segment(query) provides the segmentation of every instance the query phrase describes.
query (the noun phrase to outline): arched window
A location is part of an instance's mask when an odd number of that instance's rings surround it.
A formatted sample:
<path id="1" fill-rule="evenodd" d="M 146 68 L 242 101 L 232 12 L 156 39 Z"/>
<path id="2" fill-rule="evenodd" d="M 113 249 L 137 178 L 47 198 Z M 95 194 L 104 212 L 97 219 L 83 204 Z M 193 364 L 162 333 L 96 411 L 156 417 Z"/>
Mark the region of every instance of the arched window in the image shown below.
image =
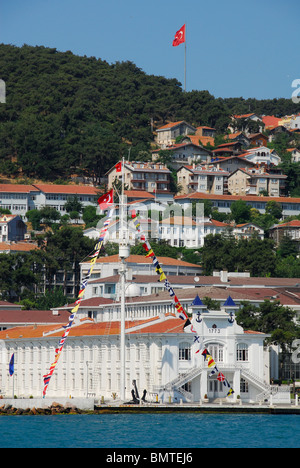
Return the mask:
<path id="1" fill-rule="evenodd" d="M 237 361 L 248 361 L 248 345 L 243 343 L 241 343 L 237 345 Z"/>
<path id="2" fill-rule="evenodd" d="M 191 351 L 190 344 L 186 342 L 183 342 L 179 344 L 179 361 L 187 361 L 191 360 Z"/>

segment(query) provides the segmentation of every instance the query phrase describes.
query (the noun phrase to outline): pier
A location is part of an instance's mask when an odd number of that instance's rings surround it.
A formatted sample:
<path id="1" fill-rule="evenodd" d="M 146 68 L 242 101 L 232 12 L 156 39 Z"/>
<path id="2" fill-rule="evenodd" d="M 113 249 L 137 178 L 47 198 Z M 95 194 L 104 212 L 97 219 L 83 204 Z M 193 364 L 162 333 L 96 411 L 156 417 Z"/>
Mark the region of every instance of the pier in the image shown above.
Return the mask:
<path id="1" fill-rule="evenodd" d="M 239 402 L 235 403 L 228 403 L 224 402 L 218 403 L 154 403 L 132 404 L 124 404 L 115 401 L 102 404 L 92 398 L 63 398 L 51 399 L 35 398 L 33 399 L 6 399 L 0 400 L 0 417 L 3 415 L 45 415 L 68 414 L 106 414 L 139 413 L 215 413 L 270 414 L 296 414 L 300 415 L 300 407 L 295 401 L 291 404 L 275 404 L 277 405 L 258 403 L 248 404 Z"/>

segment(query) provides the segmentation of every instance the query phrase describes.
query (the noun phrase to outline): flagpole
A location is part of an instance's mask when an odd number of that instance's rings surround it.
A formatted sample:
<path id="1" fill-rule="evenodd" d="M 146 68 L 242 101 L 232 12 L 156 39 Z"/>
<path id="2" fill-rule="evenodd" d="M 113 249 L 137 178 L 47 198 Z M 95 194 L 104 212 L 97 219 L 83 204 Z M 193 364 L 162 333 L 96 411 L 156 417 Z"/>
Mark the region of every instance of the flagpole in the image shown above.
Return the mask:
<path id="1" fill-rule="evenodd" d="M 186 32 L 187 28 L 186 27 L 186 22 L 185 25 L 185 49 L 184 66 L 184 90 L 186 93 L 186 61 L 187 49 L 186 42 L 187 44 L 186 37 L 187 37 Z"/>
<path id="2" fill-rule="evenodd" d="M 126 264 L 125 260 L 129 255 L 129 247 L 127 241 L 127 234 L 125 231 L 124 221 L 125 211 L 124 188 L 125 183 L 124 170 L 125 162 L 123 156 L 122 165 L 122 186 L 120 203 L 119 218 L 120 222 L 119 255 L 121 261 L 120 268 L 120 315 L 120 384 L 120 398 L 123 402 L 126 396 L 125 387 L 125 368 L 126 364 L 125 357 L 125 319 L 126 315 L 125 310 L 125 286 Z"/>

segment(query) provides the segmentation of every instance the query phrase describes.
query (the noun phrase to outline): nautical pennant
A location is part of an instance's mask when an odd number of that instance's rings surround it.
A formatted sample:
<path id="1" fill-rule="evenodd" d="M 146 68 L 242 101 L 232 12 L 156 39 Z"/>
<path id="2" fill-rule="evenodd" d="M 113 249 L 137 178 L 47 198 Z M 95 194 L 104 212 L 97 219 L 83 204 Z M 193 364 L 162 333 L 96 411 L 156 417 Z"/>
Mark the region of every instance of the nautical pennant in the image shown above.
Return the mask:
<path id="1" fill-rule="evenodd" d="M 94 252 L 89 256 L 90 260 L 90 267 L 87 274 L 84 278 L 82 282 L 81 287 L 76 300 L 74 308 L 71 310 L 71 314 L 69 318 L 69 322 L 66 326 L 62 326 L 65 330 L 60 340 L 58 347 L 55 351 L 55 357 L 53 362 L 50 366 L 50 370 L 47 374 L 43 376 L 44 384 L 43 394 L 43 398 L 45 397 L 47 389 L 62 351 L 65 341 L 69 334 L 77 312 L 83 298 L 88 281 L 91 276 L 94 266 L 99 255 L 104 241 L 107 230 L 107 226 L 110 224 L 113 214 L 114 210 L 112 207 L 108 213 L 108 217 L 104 224 L 103 228 L 101 230 L 99 238 L 97 243 L 94 248 Z M 98 201 L 103 209 L 103 202 L 106 203 L 106 207 L 111 206 L 113 198 L 113 191 L 111 191 L 99 199 Z"/>
<path id="2" fill-rule="evenodd" d="M 185 321 L 184 331 L 189 331 L 195 333 L 194 342 L 200 343 L 200 348 L 196 351 L 196 354 L 199 353 L 202 347 L 202 343 L 200 341 L 200 336 L 198 336 L 196 331 L 188 317 L 188 316 L 175 293 L 169 281 L 163 271 L 152 249 L 150 243 L 146 239 L 145 234 L 142 232 L 140 224 L 137 219 L 137 215 L 132 213 L 133 224 L 135 225 L 144 249 L 146 253 L 145 257 L 152 257 L 152 262 L 156 270 L 156 272 L 160 274 L 160 281 L 165 281 L 165 287 L 168 291 L 170 296 L 173 300 L 174 305 L 177 311 L 178 317 Z M 208 366 L 211 370 L 209 375 L 212 376 L 219 371 L 214 360 L 206 348 L 202 352 L 204 360 L 208 360 Z M 234 393 L 234 391 L 228 381 L 222 373 L 219 373 L 217 379 L 230 389 L 227 395 L 228 396 Z"/>

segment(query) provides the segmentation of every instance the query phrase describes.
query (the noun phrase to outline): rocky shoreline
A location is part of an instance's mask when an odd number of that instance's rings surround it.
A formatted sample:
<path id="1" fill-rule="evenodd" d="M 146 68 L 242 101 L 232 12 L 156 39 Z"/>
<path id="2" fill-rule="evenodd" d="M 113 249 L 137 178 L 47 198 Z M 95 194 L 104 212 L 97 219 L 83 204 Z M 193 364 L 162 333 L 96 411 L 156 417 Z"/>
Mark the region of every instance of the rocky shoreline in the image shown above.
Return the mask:
<path id="1" fill-rule="evenodd" d="M 48 407 L 43 408 L 35 407 L 28 408 L 24 409 L 20 408 L 17 408 L 10 404 L 6 404 L 0 407 L 0 416 L 3 415 L 46 415 L 69 414 L 85 414 L 90 413 L 90 411 L 82 410 L 71 404 L 63 405 L 59 403 L 54 402 Z"/>

